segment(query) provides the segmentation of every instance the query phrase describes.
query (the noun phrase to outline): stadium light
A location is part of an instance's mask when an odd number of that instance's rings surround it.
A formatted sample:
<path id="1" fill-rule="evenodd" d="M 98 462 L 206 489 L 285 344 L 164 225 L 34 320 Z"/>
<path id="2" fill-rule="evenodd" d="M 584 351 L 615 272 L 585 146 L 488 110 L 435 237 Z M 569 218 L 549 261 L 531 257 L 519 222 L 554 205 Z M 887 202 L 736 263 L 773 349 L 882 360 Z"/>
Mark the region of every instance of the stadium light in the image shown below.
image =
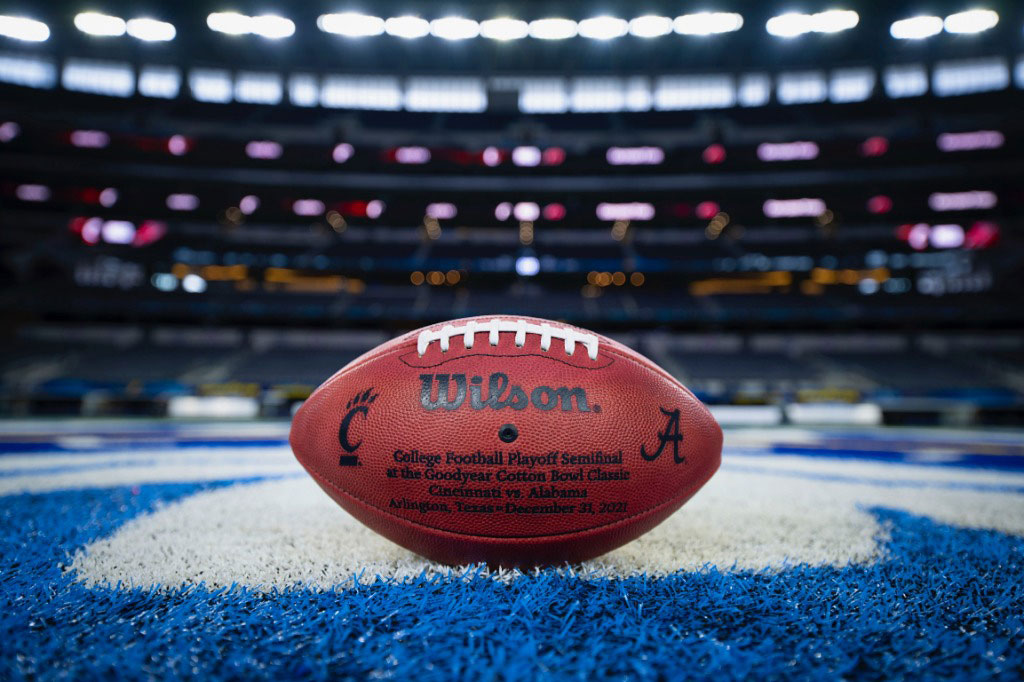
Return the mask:
<path id="1" fill-rule="evenodd" d="M 344 163 L 353 156 L 355 151 L 353 146 L 348 143 L 338 143 L 332 151 L 332 159 L 337 163 Z"/>
<path id="2" fill-rule="evenodd" d="M 812 20 L 810 15 L 795 13 L 788 13 L 773 17 L 766 22 L 766 29 L 769 34 L 779 37 L 788 38 L 795 37 L 812 31 Z"/>
<path id="3" fill-rule="evenodd" d="M 16 16 L 0 15 L 0 35 L 14 39 L 29 42 L 42 42 L 48 39 L 51 32 L 45 23 L 25 17 Z"/>
<path id="4" fill-rule="evenodd" d="M 481 154 L 481 160 L 484 165 L 491 167 L 499 166 L 502 161 L 503 157 L 502 151 L 496 147 L 490 146 L 485 148 Z"/>
<path id="5" fill-rule="evenodd" d="M 110 141 L 110 137 L 106 132 L 97 130 L 75 130 L 70 133 L 69 140 L 72 145 L 79 148 L 104 148 L 108 146 Z"/>
<path id="6" fill-rule="evenodd" d="M 945 20 L 944 27 L 947 32 L 957 34 L 965 34 L 978 33 L 992 28 L 998 24 L 999 16 L 996 11 L 981 9 L 975 9 L 948 15 Z"/>
<path id="7" fill-rule="evenodd" d="M 240 211 L 245 215 L 250 215 L 256 211 L 260 205 L 260 199 L 254 195 L 245 195 L 239 202 L 238 206 Z"/>
<path id="8" fill-rule="evenodd" d="M 396 162 L 402 164 L 424 164 L 429 162 L 431 158 L 431 154 L 429 148 L 418 146 L 409 146 L 405 147 L 399 147 L 394 150 L 394 157 Z"/>
<path id="9" fill-rule="evenodd" d="M 463 17 L 455 16 L 450 16 L 430 21 L 430 31 L 436 37 L 451 41 L 456 41 L 469 39 L 477 37 L 481 31 L 478 22 Z"/>
<path id="10" fill-rule="evenodd" d="M 766 22 L 766 29 L 769 34 L 784 38 L 793 38 L 810 32 L 825 33 L 834 33 L 853 28 L 859 23 L 859 16 L 857 12 L 849 10 L 830 10 L 814 14 L 788 13 L 773 17 Z"/>
<path id="11" fill-rule="evenodd" d="M 134 38 L 147 42 L 163 42 L 173 40 L 176 35 L 176 29 L 174 25 L 170 23 L 150 18 L 135 18 L 128 21 L 126 27 L 127 33 Z"/>
<path id="12" fill-rule="evenodd" d="M 251 18 L 236 12 L 219 12 L 209 14 L 207 18 L 207 24 L 210 29 L 219 32 L 231 35 L 243 35 L 251 32 Z"/>
<path id="13" fill-rule="evenodd" d="M 530 22 L 529 27 L 530 36 L 536 39 L 551 40 L 559 40 L 571 38 L 577 35 L 578 30 L 578 26 L 576 22 L 572 20 L 561 18 L 545 18 Z"/>
<path id="14" fill-rule="evenodd" d="M 114 37 L 124 35 L 126 31 L 126 22 L 119 17 L 92 12 L 84 12 L 76 15 L 74 19 L 74 25 L 82 32 L 93 36 Z"/>
<path id="15" fill-rule="evenodd" d="M 514 165 L 524 167 L 534 167 L 540 165 L 542 158 L 542 152 L 538 147 L 532 146 L 520 146 L 514 148 L 511 155 L 512 161 Z"/>
<path id="16" fill-rule="evenodd" d="M 819 198 L 801 198 L 784 200 L 774 199 L 767 199 L 762 206 L 765 217 L 772 218 L 815 217 L 825 212 L 827 208 L 825 202 Z"/>
<path id="17" fill-rule="evenodd" d="M 515 204 L 511 211 L 513 217 L 520 221 L 532 222 L 538 219 L 541 214 L 540 206 L 535 202 L 520 202 Z"/>
<path id="18" fill-rule="evenodd" d="M 823 33 L 833 33 L 851 29 L 857 26 L 859 22 L 859 14 L 851 10 L 829 10 L 812 15 L 814 22 L 813 31 Z"/>
<path id="19" fill-rule="evenodd" d="M 1005 136 L 1000 131 L 990 130 L 975 131 L 955 133 L 941 133 L 937 139 L 937 146 L 940 151 L 947 152 L 968 151 L 986 149 L 996 149 L 1002 147 L 1005 141 Z"/>
<path id="20" fill-rule="evenodd" d="M 380 17 L 352 12 L 337 13 L 320 15 L 317 20 L 317 26 L 322 31 L 347 37 L 362 37 L 377 36 L 383 34 L 385 30 L 385 20 Z"/>
<path id="21" fill-rule="evenodd" d="M 176 211 L 191 211 L 196 210 L 199 206 L 200 200 L 196 195 L 188 193 L 174 193 L 167 196 L 165 202 L 168 209 Z"/>
<path id="22" fill-rule="evenodd" d="M 958 224 L 938 224 L 932 226 L 928 238 L 932 248 L 945 249 L 959 248 L 964 244 L 965 233 L 963 227 Z"/>
<path id="23" fill-rule="evenodd" d="M 249 158 L 256 159 L 270 160 L 280 158 L 283 153 L 283 146 L 276 142 L 267 140 L 254 140 L 247 143 L 245 149 L 245 153 Z"/>
<path id="24" fill-rule="evenodd" d="M 136 233 L 136 227 L 134 223 L 124 220 L 110 220 L 102 222 L 101 233 L 104 241 L 111 244 L 130 244 L 134 241 Z"/>
<path id="25" fill-rule="evenodd" d="M 388 18 L 385 22 L 385 30 L 387 34 L 406 39 L 415 39 L 424 37 L 430 33 L 430 23 L 420 17 L 408 15 Z"/>
<path id="26" fill-rule="evenodd" d="M 943 29 L 943 20 L 939 17 L 935 16 L 921 15 L 893 22 L 890 28 L 890 33 L 893 38 L 900 39 L 918 40 L 930 37 L 941 33 Z"/>
<path id="27" fill-rule="evenodd" d="M 6 121 L 0 124 L 0 143 L 7 143 L 14 139 L 20 134 L 21 130 L 20 126 L 16 123 L 12 121 Z"/>
<path id="28" fill-rule="evenodd" d="M 95 244 L 99 242 L 101 237 L 101 231 L 103 222 L 101 218 L 97 217 L 86 218 L 82 217 L 73 220 L 72 224 L 72 228 L 79 233 L 84 243 L 91 244 Z"/>
<path id="29" fill-rule="evenodd" d="M 107 187 L 100 192 L 98 198 L 99 204 L 109 209 L 117 203 L 119 196 L 117 189 L 112 187 Z"/>
<path id="30" fill-rule="evenodd" d="M 676 33 L 684 35 L 708 35 L 725 33 L 739 30 L 743 24 L 743 19 L 740 14 L 723 12 L 702 12 L 676 17 L 672 25 Z"/>
<path id="31" fill-rule="evenodd" d="M 207 281 L 200 276 L 194 273 L 188 273 L 182 279 L 182 287 L 184 291 L 195 294 L 202 293 L 207 289 Z"/>
<path id="32" fill-rule="evenodd" d="M 51 196 L 51 189 L 45 185 L 37 184 L 23 184 L 17 186 L 15 190 L 15 195 L 17 199 L 26 202 L 44 202 L 49 200 Z"/>
<path id="33" fill-rule="evenodd" d="M 578 34 L 583 37 L 598 40 L 608 40 L 624 36 L 627 33 L 629 24 L 626 20 L 610 16 L 599 16 L 580 21 L 578 25 Z"/>
<path id="34" fill-rule="evenodd" d="M 191 144 L 188 138 L 179 134 L 174 134 L 168 140 L 166 146 L 169 153 L 175 156 L 182 156 L 187 153 L 191 145 Z"/>
<path id="35" fill-rule="evenodd" d="M 657 165 L 663 163 L 665 156 L 664 151 L 660 147 L 648 146 L 642 147 L 611 147 L 607 149 L 606 156 L 607 162 L 611 165 Z"/>
<path id="36" fill-rule="evenodd" d="M 176 276 L 170 273 L 154 273 L 151 278 L 151 284 L 158 290 L 166 292 L 172 291 L 176 289 L 178 285 L 178 280 Z"/>
<path id="37" fill-rule="evenodd" d="M 299 216 L 308 217 L 317 216 L 323 214 L 326 208 L 324 202 L 317 199 L 311 199 L 305 198 L 294 200 L 292 208 L 294 213 Z"/>
<path id="38" fill-rule="evenodd" d="M 515 40 L 525 38 L 529 33 L 529 26 L 527 22 L 507 17 L 499 17 L 481 22 L 480 27 L 480 36 L 490 39 L 502 41 Z"/>
<path id="39" fill-rule="evenodd" d="M 653 219 L 655 215 L 655 208 L 653 204 L 642 202 L 618 203 L 602 202 L 597 205 L 596 210 L 596 215 L 599 220 L 613 221 L 620 220 L 633 220 L 644 221 Z"/>
<path id="40" fill-rule="evenodd" d="M 541 265 L 539 259 L 535 256 L 526 255 L 528 256 L 521 256 L 516 259 L 515 266 L 516 272 L 521 276 L 529 277 L 536 276 L 540 271 Z"/>
<path id="41" fill-rule="evenodd" d="M 293 35 L 295 31 L 295 24 L 289 19 L 275 15 L 262 15 L 253 17 L 251 33 L 270 39 L 280 39 L 289 37 Z"/>
<path id="42" fill-rule="evenodd" d="M 817 158 L 819 153 L 819 148 L 816 143 L 809 141 L 799 141 L 795 142 L 775 143 L 761 143 L 757 149 L 757 155 L 760 160 L 767 162 L 805 160 L 811 160 Z"/>
<path id="43" fill-rule="evenodd" d="M 992 209 L 998 204 L 998 198 L 994 192 L 973 190 L 975 191 L 953 192 L 949 193 L 937 192 L 930 194 L 928 201 L 929 207 L 934 211 L 956 211 Z"/>
<path id="44" fill-rule="evenodd" d="M 432 218 L 440 220 L 446 220 L 455 218 L 458 212 L 455 204 L 448 202 L 437 202 L 426 205 L 425 215 Z"/>
<path id="45" fill-rule="evenodd" d="M 645 15 L 632 19 L 629 24 L 629 32 L 636 37 L 647 38 L 660 37 L 672 32 L 673 26 L 673 20 L 669 17 L 654 15 Z"/>
<path id="46" fill-rule="evenodd" d="M 235 12 L 219 12 L 208 15 L 207 24 L 211 30 L 231 35 L 239 35 L 254 34 L 270 39 L 280 39 L 292 36 L 295 31 L 295 24 L 289 19 L 275 15 L 248 16 Z"/>

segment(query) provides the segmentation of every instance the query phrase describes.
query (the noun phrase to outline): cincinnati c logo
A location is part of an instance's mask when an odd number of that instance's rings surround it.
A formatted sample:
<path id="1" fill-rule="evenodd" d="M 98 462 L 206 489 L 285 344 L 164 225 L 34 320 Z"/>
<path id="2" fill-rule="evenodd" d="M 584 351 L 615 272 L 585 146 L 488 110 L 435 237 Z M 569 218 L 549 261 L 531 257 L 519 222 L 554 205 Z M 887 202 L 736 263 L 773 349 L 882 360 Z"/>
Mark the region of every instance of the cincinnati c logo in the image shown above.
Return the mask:
<path id="1" fill-rule="evenodd" d="M 339 466 L 355 466 L 359 464 L 358 457 L 352 454 L 360 447 L 362 440 L 351 443 L 349 432 L 354 419 L 358 414 L 363 422 L 367 417 L 369 408 L 378 396 L 371 387 L 364 392 L 358 394 L 351 399 L 346 406 L 347 412 L 339 425 L 338 439 L 341 446 L 348 455 L 341 455 L 339 459 Z"/>

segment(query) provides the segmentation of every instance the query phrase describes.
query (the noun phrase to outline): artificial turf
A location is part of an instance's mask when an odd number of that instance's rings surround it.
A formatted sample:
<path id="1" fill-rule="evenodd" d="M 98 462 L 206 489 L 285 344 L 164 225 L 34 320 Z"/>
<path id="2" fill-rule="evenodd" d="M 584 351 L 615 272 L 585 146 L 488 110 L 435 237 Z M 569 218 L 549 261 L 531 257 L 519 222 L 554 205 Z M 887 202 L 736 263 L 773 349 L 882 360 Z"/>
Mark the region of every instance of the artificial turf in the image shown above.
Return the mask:
<path id="1" fill-rule="evenodd" d="M 0 679 L 255 679 L 596 679 L 789 678 L 812 679 L 1024 679 L 1024 541 L 1000 532 L 959 529 L 894 510 L 872 509 L 887 528 L 886 558 L 872 565 L 840 568 L 795 566 L 772 572 L 722 572 L 713 568 L 661 578 L 581 579 L 566 571 L 549 570 L 500 582 L 480 571 L 396 582 L 368 577 L 329 591 L 298 589 L 265 593 L 240 588 L 211 591 L 199 585 L 185 590 L 85 588 L 67 568 L 74 550 L 158 505 L 220 484 L 164 484 L 135 487 L 0 497 Z"/>

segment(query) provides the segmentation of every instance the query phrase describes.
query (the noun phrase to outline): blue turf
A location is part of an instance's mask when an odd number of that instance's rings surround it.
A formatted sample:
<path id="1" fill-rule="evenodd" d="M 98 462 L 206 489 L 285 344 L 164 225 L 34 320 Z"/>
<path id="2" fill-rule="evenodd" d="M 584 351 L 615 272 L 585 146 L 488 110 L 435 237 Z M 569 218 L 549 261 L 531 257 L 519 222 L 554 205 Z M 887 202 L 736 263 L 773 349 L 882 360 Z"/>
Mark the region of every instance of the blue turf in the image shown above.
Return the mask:
<path id="1" fill-rule="evenodd" d="M 548 572 L 502 584 L 486 579 L 419 579 L 399 584 L 383 581 L 321 593 L 301 590 L 265 595 L 242 590 L 213 592 L 200 588 L 170 593 L 83 588 L 62 569 L 76 548 L 159 504 L 220 484 L 176 484 L 0 497 L 0 679 L 174 679 L 191 675 L 207 679 L 490 679 L 700 678 L 1019 679 L 1024 675 L 1024 562 L 1021 539 L 996 532 L 961 530 L 890 509 L 873 511 L 893 528 L 888 560 L 872 566 L 843 569 L 798 567 L 774 574 L 705 572 L 658 579 L 581 580 Z"/>

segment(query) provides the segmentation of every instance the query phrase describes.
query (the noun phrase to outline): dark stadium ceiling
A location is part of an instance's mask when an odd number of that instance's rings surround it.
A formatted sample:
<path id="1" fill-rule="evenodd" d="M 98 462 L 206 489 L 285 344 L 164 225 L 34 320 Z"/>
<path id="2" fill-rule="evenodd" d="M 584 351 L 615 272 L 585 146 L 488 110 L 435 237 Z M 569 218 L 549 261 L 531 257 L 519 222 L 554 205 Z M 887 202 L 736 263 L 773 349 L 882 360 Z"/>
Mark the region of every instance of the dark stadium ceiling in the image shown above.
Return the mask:
<path id="1" fill-rule="evenodd" d="M 124 0 L 21 2 L 0 2 L 0 15 L 27 16 L 47 23 L 51 37 L 40 44 L 0 38 L 0 51 L 43 52 L 60 56 L 157 61 L 184 66 L 272 67 L 283 70 L 305 69 L 336 72 L 409 74 L 414 73 L 649 73 L 711 69 L 724 71 L 893 62 L 901 59 L 933 61 L 941 58 L 971 56 L 982 48 L 1014 54 L 1023 48 L 1024 3 L 1004 1 L 965 2 L 948 0 L 873 2 L 741 2 L 734 0 L 699 2 L 624 2 L 620 0 L 543 2 L 427 2 L 380 0 L 338 0 L 331 2 L 130 2 Z M 674 33 L 648 39 L 629 35 L 606 40 L 578 37 L 562 40 L 526 39 L 502 41 L 480 38 L 449 41 L 432 36 L 411 40 L 388 35 L 355 38 L 328 34 L 318 28 L 318 17 L 328 13 L 354 12 L 383 18 L 416 15 L 428 20 L 457 16 L 477 21 L 505 17 L 528 21 L 556 17 L 580 21 L 601 15 L 629 20 L 646 15 L 669 17 L 708 11 L 734 13 L 742 17 L 742 28 L 721 35 L 699 36 Z M 945 16 L 977 7 L 996 11 L 1000 17 L 996 26 L 979 34 L 939 34 L 923 40 L 896 40 L 889 35 L 893 21 L 921 15 Z M 87 10 L 124 18 L 151 17 L 174 24 L 176 37 L 169 42 L 147 43 L 127 37 L 99 37 L 87 35 L 75 28 L 75 16 Z M 794 38 L 780 38 L 765 30 L 769 19 L 792 10 L 813 13 L 836 9 L 851 10 L 858 14 L 854 28 L 833 33 L 811 33 Z M 251 35 L 228 35 L 210 30 L 207 17 L 212 13 L 231 11 L 250 15 L 275 14 L 294 22 L 294 34 L 277 41 Z"/>

